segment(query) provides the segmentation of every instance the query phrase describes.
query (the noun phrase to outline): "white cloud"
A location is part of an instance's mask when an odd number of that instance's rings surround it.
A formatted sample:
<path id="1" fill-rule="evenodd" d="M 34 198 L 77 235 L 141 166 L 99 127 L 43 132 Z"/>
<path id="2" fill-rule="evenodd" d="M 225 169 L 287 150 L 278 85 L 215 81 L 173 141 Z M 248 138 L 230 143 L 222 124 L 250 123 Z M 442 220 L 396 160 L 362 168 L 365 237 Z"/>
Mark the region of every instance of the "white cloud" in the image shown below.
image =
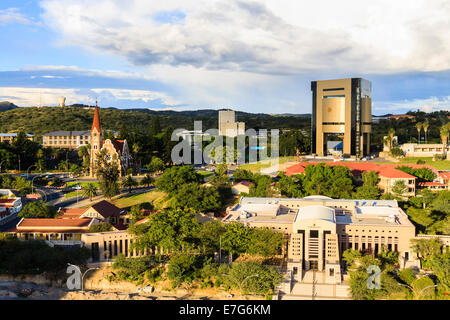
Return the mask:
<path id="1" fill-rule="evenodd" d="M 447 0 L 412 0 L 407 2 L 386 0 L 348 0 L 344 3 L 333 0 L 304 1 L 272 0 L 259 1 L 217 0 L 152 1 L 151 6 L 147 0 L 137 0 L 130 2 L 110 0 L 43 0 L 44 20 L 64 37 L 67 44 L 73 44 L 126 57 L 134 65 L 156 65 L 191 66 L 198 69 L 221 70 L 269 74 L 304 74 L 312 71 L 323 70 L 343 71 L 355 73 L 385 73 L 409 71 L 434 71 L 450 69 L 450 6 Z M 157 13 L 175 11 L 184 13 L 185 17 L 174 22 L 153 19 Z"/>
<path id="2" fill-rule="evenodd" d="M 175 99 L 163 93 L 144 90 L 110 89 L 108 88 L 95 88 L 90 90 L 76 89 L 44 88 L 3 87 L 0 87 L 0 101 L 7 100 L 19 106 L 36 106 L 40 105 L 47 106 L 53 106 L 58 105 L 58 98 L 62 96 L 66 97 L 66 105 L 81 103 L 94 105 L 94 99 L 98 99 L 99 103 L 109 108 L 113 102 L 115 104 L 126 103 L 132 101 L 141 101 L 143 104 L 151 102 L 158 102 L 158 105 L 161 104 L 170 106 L 179 104 Z"/>
<path id="3" fill-rule="evenodd" d="M 432 97 L 420 99 L 405 100 L 399 101 L 383 101 L 374 103 L 373 109 L 375 114 L 390 113 L 399 113 L 406 112 L 412 110 L 420 110 L 428 113 L 430 112 L 444 110 L 450 110 L 450 96 L 445 96 L 443 97 Z"/>
<path id="4" fill-rule="evenodd" d="M 6 9 L 0 10 L 0 25 L 4 25 L 16 23 L 28 25 L 42 25 L 39 23 L 37 23 L 31 20 L 21 13 L 20 12 L 18 8 L 10 8 Z"/>

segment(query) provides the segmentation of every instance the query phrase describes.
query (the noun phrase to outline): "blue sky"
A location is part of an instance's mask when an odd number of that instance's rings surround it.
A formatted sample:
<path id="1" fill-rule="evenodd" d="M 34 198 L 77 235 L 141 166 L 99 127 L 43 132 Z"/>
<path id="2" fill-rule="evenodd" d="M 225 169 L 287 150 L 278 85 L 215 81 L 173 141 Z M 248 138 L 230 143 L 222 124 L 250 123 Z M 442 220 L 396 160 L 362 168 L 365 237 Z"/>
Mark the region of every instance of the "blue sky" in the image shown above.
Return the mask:
<path id="1" fill-rule="evenodd" d="M 113 0 L 1 0 L 0 5 L 0 40 L 3 45 L 0 51 L 0 101 L 7 100 L 22 106 L 56 105 L 58 96 L 66 96 L 68 104 L 98 101 L 103 107 L 167 109 L 179 110 L 231 108 L 248 112 L 283 113 L 309 113 L 311 109 L 310 80 L 352 77 L 363 77 L 373 82 L 373 114 L 398 113 L 419 109 L 426 111 L 450 109 L 450 4 L 446 0 L 395 2 L 384 0 L 347 0 L 345 4 L 330 0 L 304 1 L 272 0 L 249 1 L 239 0 L 125 1 Z"/>

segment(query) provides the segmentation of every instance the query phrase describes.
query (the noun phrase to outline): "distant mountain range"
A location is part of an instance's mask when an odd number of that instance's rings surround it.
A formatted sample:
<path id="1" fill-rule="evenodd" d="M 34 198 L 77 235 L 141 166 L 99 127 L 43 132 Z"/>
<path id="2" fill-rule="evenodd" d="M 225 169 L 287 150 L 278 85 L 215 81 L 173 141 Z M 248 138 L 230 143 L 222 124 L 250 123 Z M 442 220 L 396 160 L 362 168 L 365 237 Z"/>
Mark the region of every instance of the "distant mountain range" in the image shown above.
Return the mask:
<path id="1" fill-rule="evenodd" d="M 7 101 L 2 101 L 4 102 L 0 102 L 0 112 L 1 112 L 14 109 L 18 108 L 19 107 L 14 104 Z"/>

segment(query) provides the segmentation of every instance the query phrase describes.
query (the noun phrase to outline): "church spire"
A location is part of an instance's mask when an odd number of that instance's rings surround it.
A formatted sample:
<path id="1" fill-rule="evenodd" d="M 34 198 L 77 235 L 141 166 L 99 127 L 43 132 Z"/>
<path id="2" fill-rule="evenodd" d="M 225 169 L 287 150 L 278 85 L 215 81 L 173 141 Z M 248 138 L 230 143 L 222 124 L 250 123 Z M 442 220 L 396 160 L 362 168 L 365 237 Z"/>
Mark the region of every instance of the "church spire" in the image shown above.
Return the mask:
<path id="1" fill-rule="evenodd" d="M 101 127 L 99 114 L 98 109 L 98 105 L 96 100 L 96 104 L 94 116 L 92 128 L 92 132 L 93 131 L 95 127 L 100 134 L 101 132 Z"/>

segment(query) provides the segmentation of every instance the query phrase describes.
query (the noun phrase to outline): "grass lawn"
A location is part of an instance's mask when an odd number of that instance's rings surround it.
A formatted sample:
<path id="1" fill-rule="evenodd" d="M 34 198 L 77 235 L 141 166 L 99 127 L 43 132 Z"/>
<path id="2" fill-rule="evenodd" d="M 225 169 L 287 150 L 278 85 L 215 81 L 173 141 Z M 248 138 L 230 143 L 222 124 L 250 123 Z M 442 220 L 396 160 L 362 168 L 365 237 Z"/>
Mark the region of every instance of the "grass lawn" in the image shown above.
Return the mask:
<path id="1" fill-rule="evenodd" d="M 214 174 L 213 172 L 207 171 L 197 171 L 198 175 L 199 174 L 205 178 L 210 176 Z"/>
<path id="2" fill-rule="evenodd" d="M 410 164 L 416 164 L 418 160 L 423 160 L 427 163 L 426 164 L 431 166 L 439 170 L 449 170 L 450 168 L 450 160 L 433 161 L 431 157 L 429 158 L 405 158 L 401 159 L 399 163 Z"/>
<path id="3" fill-rule="evenodd" d="M 239 168 L 242 169 L 254 172 L 260 171 L 263 168 L 267 168 L 271 166 L 271 163 L 270 158 L 269 160 L 259 161 L 255 163 L 251 163 L 240 165 Z M 286 157 L 282 157 L 278 158 L 279 162 L 280 165 L 290 161 L 294 161 L 296 157 L 294 156 L 288 156 Z"/>
<path id="4" fill-rule="evenodd" d="M 425 165 L 426 164 L 433 167 L 438 170 L 450 170 L 450 160 L 432 161 L 434 160 L 430 157 L 413 157 L 409 158 L 410 157 L 406 158 L 399 159 L 399 162 L 394 164 L 416 164 L 418 160 L 422 160 L 425 161 Z M 380 161 L 380 164 L 386 164 L 386 162 L 382 163 Z"/>
<path id="5" fill-rule="evenodd" d="M 69 182 L 67 185 L 67 187 L 71 187 L 73 186 L 80 185 L 81 187 L 85 187 L 87 185 L 91 183 L 94 184 L 94 185 L 98 190 L 100 187 L 98 182 Z"/>
<path id="6" fill-rule="evenodd" d="M 139 204 L 146 203 L 144 202 L 154 203 L 156 200 L 164 198 L 167 196 L 164 192 L 153 190 L 155 191 L 152 191 L 136 195 L 126 196 L 124 196 L 118 199 L 112 201 L 115 205 L 121 208 L 125 208 L 133 206 Z"/>
<path id="7" fill-rule="evenodd" d="M 65 198 L 77 197 L 75 196 L 77 196 L 77 192 L 75 191 L 71 192 L 65 194 Z M 83 193 L 82 190 L 79 190 L 78 193 L 78 197 L 81 199 L 83 197 Z"/>

